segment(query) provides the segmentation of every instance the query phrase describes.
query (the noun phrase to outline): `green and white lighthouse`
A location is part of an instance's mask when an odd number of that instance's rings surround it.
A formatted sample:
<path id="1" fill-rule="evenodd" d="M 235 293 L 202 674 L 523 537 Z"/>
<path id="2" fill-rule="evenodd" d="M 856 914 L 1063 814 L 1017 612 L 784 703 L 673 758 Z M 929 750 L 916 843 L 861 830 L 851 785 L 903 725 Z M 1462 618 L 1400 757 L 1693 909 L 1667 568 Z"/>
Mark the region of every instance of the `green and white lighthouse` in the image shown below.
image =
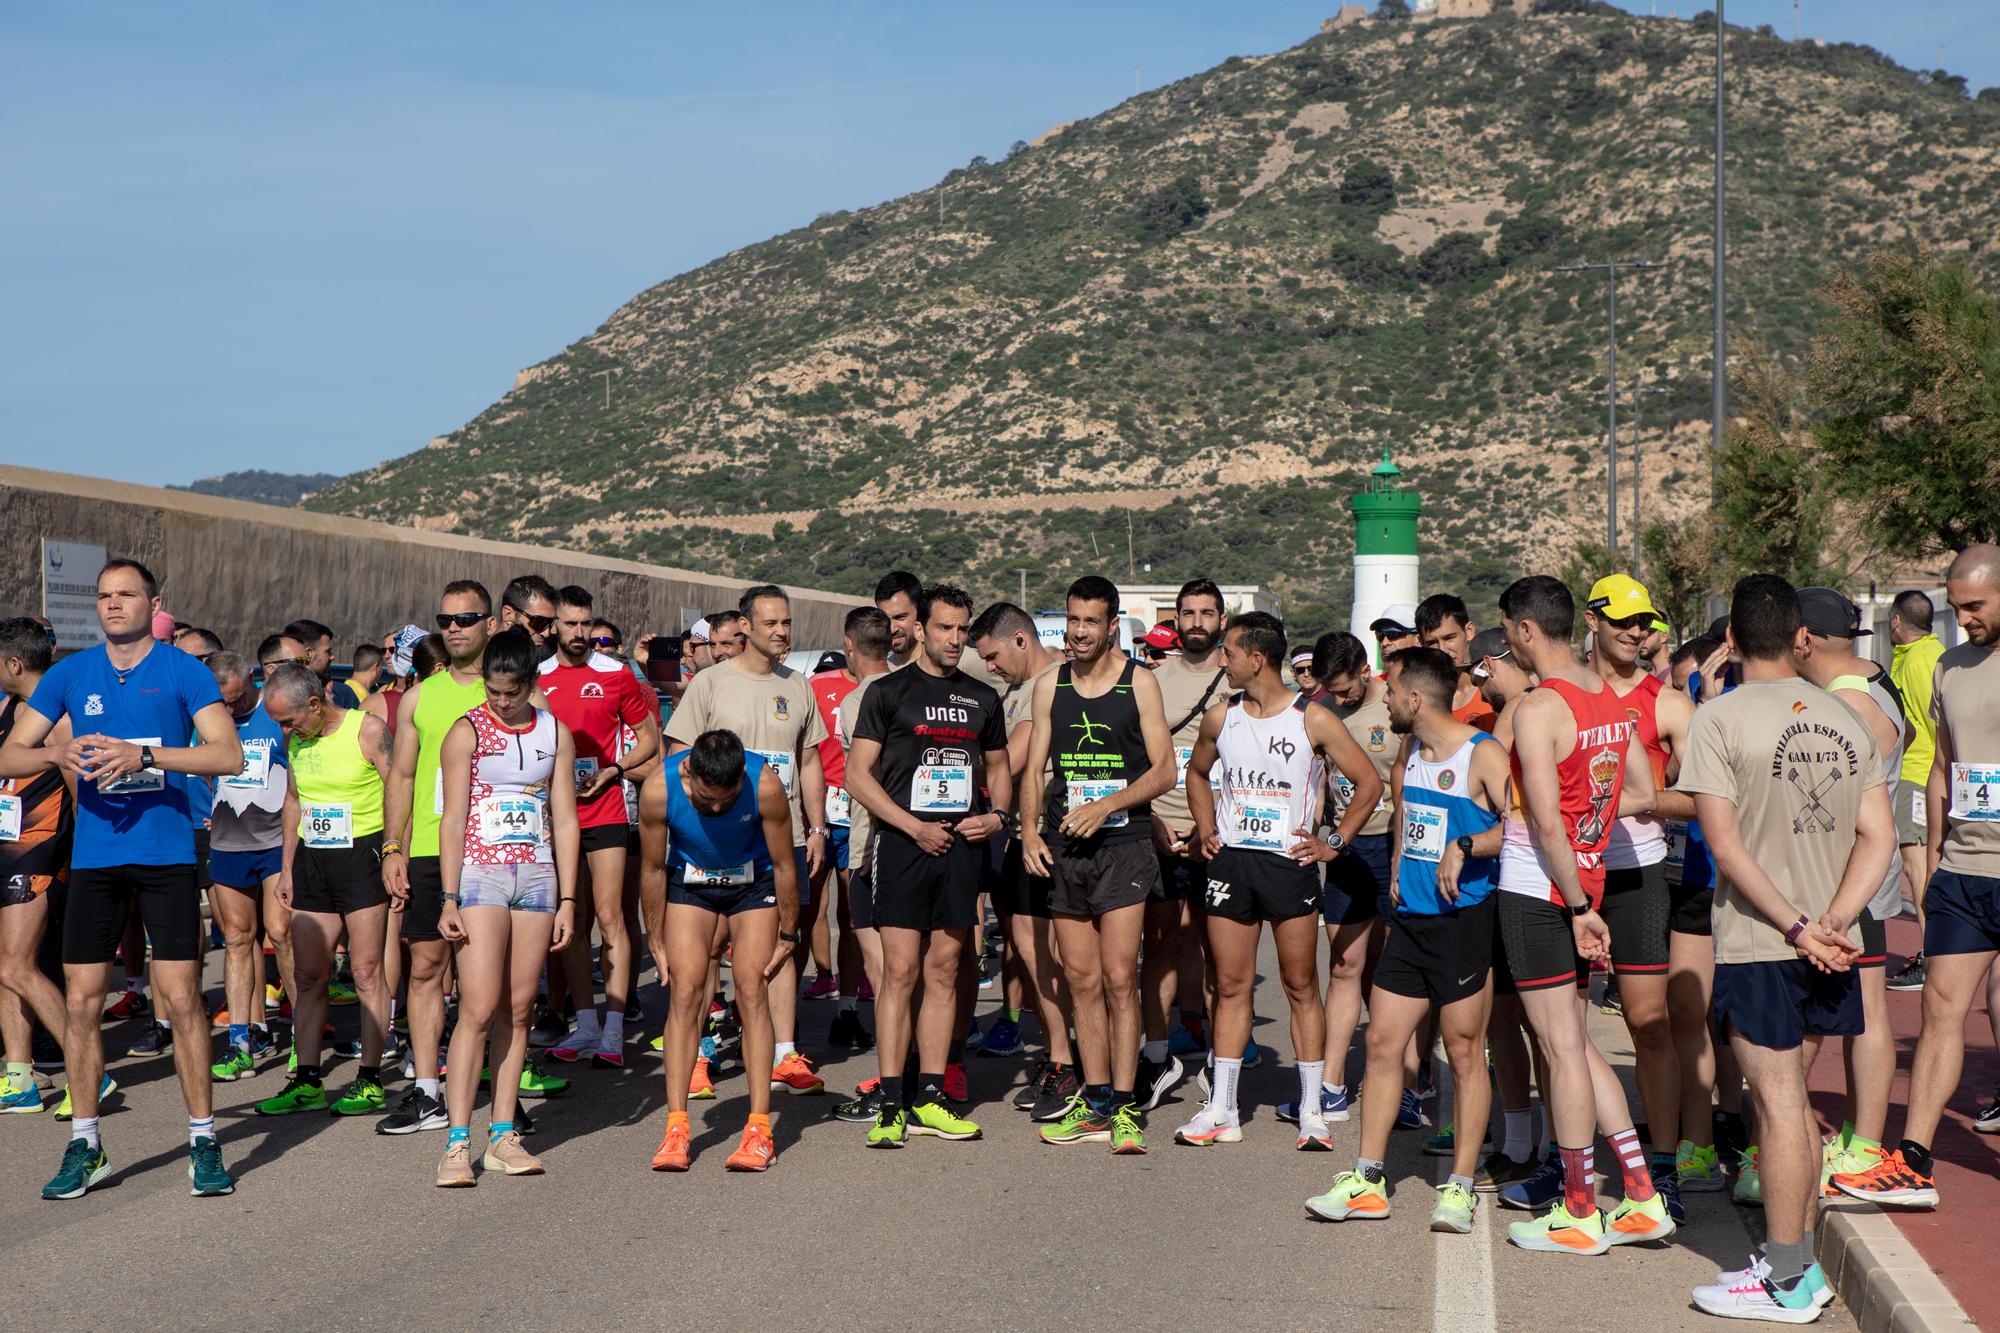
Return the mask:
<path id="1" fill-rule="evenodd" d="M 1372 469 L 1368 485 L 1350 498 L 1355 528 L 1351 630 L 1364 644 L 1379 648 L 1370 625 L 1392 607 L 1402 607 L 1407 615 L 1418 600 L 1419 572 L 1418 531 L 1422 500 L 1417 492 L 1403 487 L 1400 469 L 1391 462 L 1386 444 L 1380 462 Z"/>

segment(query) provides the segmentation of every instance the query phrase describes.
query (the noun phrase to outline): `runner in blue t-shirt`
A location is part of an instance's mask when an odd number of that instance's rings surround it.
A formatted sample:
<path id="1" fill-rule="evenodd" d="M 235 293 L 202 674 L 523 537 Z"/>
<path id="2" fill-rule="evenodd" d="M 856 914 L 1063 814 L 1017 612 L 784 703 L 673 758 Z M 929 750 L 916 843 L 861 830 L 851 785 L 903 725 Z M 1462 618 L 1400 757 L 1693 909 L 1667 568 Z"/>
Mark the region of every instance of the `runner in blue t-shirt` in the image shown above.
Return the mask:
<path id="1" fill-rule="evenodd" d="M 191 807 L 189 778 L 235 775 L 242 767 L 242 747 L 212 675 L 198 660 L 150 637 L 152 618 L 160 609 L 156 580 L 135 560 L 113 559 L 97 578 L 97 610 L 106 643 L 55 663 L 41 680 L 0 752 L 0 777 L 26 777 L 57 764 L 77 784 L 76 822 L 63 942 L 68 1018 L 65 1053 L 73 1105 L 72 1138 L 58 1173 L 43 1189 L 44 1198 L 76 1198 L 110 1172 L 96 1123 L 104 1057 L 98 1027 L 112 961 L 135 895 L 152 942 L 154 990 L 174 1029 L 176 1067 L 189 1113 L 193 1194 L 229 1194 L 234 1186 L 220 1156 L 212 1112 L 207 1016 L 199 990 L 201 944 L 194 829 L 208 812 Z M 69 718 L 75 737 L 58 751 L 43 750 L 43 741 L 63 718 Z"/>

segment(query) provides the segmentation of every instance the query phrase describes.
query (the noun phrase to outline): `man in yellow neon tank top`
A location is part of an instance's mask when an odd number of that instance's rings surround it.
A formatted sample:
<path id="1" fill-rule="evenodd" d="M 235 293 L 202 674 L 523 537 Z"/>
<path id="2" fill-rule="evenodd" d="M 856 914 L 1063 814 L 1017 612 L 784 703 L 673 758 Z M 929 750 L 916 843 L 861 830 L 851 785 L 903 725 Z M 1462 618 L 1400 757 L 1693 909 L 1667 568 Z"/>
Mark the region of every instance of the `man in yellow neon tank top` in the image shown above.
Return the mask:
<path id="1" fill-rule="evenodd" d="M 283 824 L 283 860 L 275 895 L 292 913 L 296 1069 L 283 1091 L 256 1104 L 257 1114 L 271 1116 L 325 1108 L 340 1116 L 374 1113 L 385 1105 L 379 1067 L 390 1004 L 381 971 L 389 911 L 381 870 L 384 789 L 391 764 L 387 728 L 380 718 L 330 702 L 323 684 L 308 667 L 286 664 L 273 671 L 264 689 L 263 704 L 286 738 L 289 776 Z M 329 1105 L 322 1084 L 319 1059 L 334 946 L 346 934 L 355 986 L 361 1006 L 362 1054 L 357 1076 L 341 1096 Z"/>
<path id="2" fill-rule="evenodd" d="M 400 699 L 392 762 L 385 797 L 385 836 L 382 848 L 383 879 L 388 893 L 400 905 L 401 937 L 411 950 L 406 995 L 414 1086 L 376 1127 L 381 1133 L 404 1134 L 448 1126 L 439 1083 L 439 1051 L 444 1019 L 443 975 L 450 948 L 438 929 L 443 902 L 439 849 L 442 802 L 440 756 L 443 740 L 456 720 L 486 700 L 481 667 L 488 642 L 495 631 L 490 593 L 477 581 L 459 580 L 445 585 L 436 622 L 449 656 L 449 666 L 404 692 Z"/>

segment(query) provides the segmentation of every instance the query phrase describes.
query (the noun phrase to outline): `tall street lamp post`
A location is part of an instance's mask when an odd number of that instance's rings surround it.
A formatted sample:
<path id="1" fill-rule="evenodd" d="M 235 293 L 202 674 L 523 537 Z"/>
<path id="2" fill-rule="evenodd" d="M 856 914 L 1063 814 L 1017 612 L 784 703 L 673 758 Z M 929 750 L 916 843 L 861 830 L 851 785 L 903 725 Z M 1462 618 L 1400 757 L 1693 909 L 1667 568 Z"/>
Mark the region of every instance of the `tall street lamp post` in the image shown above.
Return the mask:
<path id="1" fill-rule="evenodd" d="M 1559 266 L 1557 272 L 1604 271 L 1606 278 L 1607 310 L 1607 547 L 1615 553 L 1619 545 L 1617 517 L 1617 465 L 1616 412 L 1617 392 L 1616 359 L 1616 280 L 1619 270 L 1648 270 L 1663 267 L 1658 262 L 1643 260 L 1612 260 Z"/>

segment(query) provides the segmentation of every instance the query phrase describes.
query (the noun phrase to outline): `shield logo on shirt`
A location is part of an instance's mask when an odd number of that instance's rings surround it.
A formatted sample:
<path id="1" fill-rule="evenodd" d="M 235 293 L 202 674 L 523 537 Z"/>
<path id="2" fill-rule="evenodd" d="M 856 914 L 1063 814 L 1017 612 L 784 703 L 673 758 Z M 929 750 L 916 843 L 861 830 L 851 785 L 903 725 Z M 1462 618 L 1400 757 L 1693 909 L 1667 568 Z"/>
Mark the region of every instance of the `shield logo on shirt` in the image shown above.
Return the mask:
<path id="1" fill-rule="evenodd" d="M 1453 770 L 1446 769 L 1439 773 L 1437 780 L 1439 791 L 1449 792 L 1455 784 L 1455 774 Z"/>
<path id="2" fill-rule="evenodd" d="M 782 696 L 773 696 L 773 711 L 776 721 L 784 722 L 789 720 L 789 700 Z"/>
<path id="3" fill-rule="evenodd" d="M 1370 729 L 1368 744 L 1371 751 L 1380 752 L 1385 748 L 1385 729 L 1381 726 L 1375 726 Z"/>
<path id="4" fill-rule="evenodd" d="M 602 685 L 593 681 L 584 683 L 580 690 L 580 697 L 587 699 L 601 699 L 605 697 Z"/>
<path id="5" fill-rule="evenodd" d="M 85 715 L 92 716 L 101 715 L 105 712 L 101 694 L 93 693 L 87 696 L 84 709 Z"/>

